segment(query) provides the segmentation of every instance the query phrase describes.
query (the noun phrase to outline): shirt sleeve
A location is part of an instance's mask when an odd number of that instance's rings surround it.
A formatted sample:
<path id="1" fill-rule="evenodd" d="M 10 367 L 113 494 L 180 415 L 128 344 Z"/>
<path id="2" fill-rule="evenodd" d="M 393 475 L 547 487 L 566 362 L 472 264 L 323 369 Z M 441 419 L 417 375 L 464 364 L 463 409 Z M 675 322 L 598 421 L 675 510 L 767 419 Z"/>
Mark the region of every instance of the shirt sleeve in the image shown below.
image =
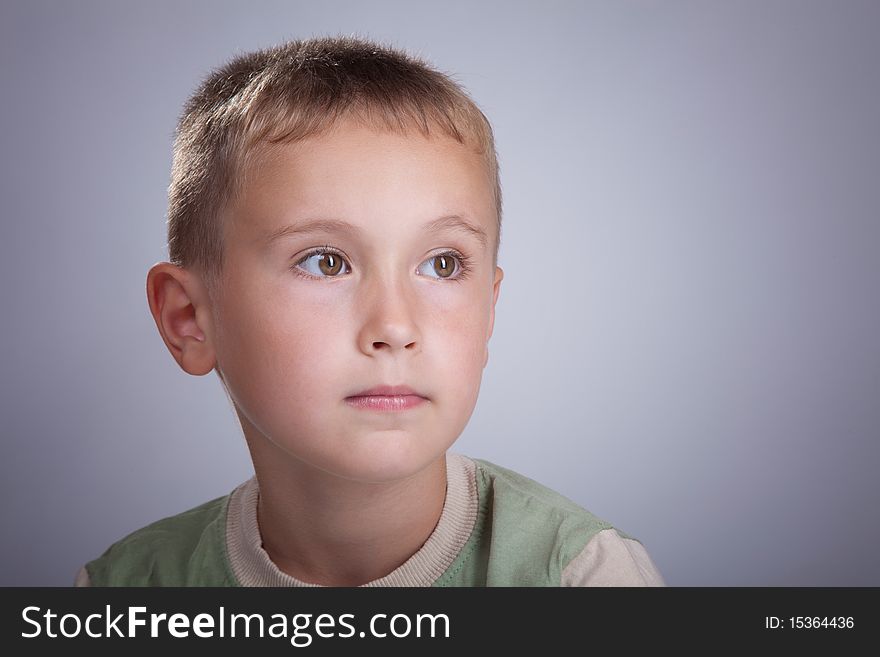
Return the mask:
<path id="1" fill-rule="evenodd" d="M 85 566 L 81 567 L 76 576 L 74 584 L 75 587 L 90 587 L 91 585 L 90 578 Z"/>
<path id="2" fill-rule="evenodd" d="M 572 559 L 562 572 L 561 586 L 578 587 L 590 586 L 594 587 L 607 586 L 636 587 L 659 587 L 666 586 L 664 580 L 642 544 L 633 539 L 623 538 L 615 529 L 607 529 L 597 533 L 577 556 Z"/>

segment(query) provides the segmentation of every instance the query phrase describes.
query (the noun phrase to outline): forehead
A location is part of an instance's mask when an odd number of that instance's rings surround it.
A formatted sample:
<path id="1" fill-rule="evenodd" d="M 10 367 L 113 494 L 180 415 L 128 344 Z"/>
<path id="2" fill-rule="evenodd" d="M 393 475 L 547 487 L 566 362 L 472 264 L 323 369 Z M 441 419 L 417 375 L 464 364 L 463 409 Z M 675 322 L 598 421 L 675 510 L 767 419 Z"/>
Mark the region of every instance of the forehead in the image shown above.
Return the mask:
<path id="1" fill-rule="evenodd" d="M 357 124 L 344 122 L 325 133 L 298 142 L 265 147 L 245 173 L 239 193 L 231 208 L 232 222 L 230 229 L 238 239 L 264 240 L 284 229 L 305 221 L 344 222 L 360 229 L 357 233 L 389 236 L 389 231 L 399 232 L 437 224 L 438 219 L 452 216 L 463 217 L 490 240 L 494 233 L 494 203 L 491 176 L 484 158 L 467 146 L 442 135 L 423 136 L 417 132 L 401 133 L 377 130 Z"/>

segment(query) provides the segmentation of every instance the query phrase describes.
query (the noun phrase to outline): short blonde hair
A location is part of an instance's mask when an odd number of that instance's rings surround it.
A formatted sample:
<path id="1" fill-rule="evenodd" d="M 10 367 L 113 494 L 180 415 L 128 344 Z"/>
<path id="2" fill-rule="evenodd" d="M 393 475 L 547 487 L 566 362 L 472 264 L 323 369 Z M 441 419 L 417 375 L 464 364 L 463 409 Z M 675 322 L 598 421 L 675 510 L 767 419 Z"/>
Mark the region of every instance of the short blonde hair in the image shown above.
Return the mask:
<path id="1" fill-rule="evenodd" d="M 180 266 L 196 269 L 205 276 L 210 288 L 219 280 L 223 264 L 221 213 L 240 191 L 248 169 L 264 146 L 298 141 L 328 131 L 340 118 L 353 117 L 371 126 L 403 133 L 415 127 L 427 138 L 433 128 L 467 146 L 484 157 L 493 185 L 497 226 L 493 260 L 496 265 L 501 231 L 501 192 L 498 163 L 492 128 L 486 117 L 461 86 L 423 61 L 396 49 L 352 36 L 298 40 L 240 55 L 209 74 L 189 98 L 178 123 L 169 193 L 168 228 L 169 260 Z"/>

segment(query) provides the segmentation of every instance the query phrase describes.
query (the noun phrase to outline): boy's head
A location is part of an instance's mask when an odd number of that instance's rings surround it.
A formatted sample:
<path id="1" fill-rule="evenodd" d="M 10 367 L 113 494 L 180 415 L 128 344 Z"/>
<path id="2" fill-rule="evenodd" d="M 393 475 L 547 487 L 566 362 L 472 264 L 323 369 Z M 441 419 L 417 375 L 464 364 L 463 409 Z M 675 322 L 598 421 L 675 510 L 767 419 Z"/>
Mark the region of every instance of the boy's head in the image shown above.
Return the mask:
<path id="1" fill-rule="evenodd" d="M 207 78 L 188 102 L 179 125 L 170 191 L 169 234 L 170 263 L 156 264 L 148 275 L 148 298 L 162 338 L 183 369 L 195 375 L 217 370 L 238 413 L 258 471 L 290 460 L 355 481 L 388 481 L 408 476 L 439 458 L 462 432 L 473 410 L 487 359 L 502 271 L 497 266 L 501 209 L 500 187 L 492 130 L 480 110 L 453 81 L 401 52 L 352 38 L 304 40 L 241 56 Z M 406 396 L 393 389 L 362 395 L 377 386 L 408 386 L 417 394 Z"/>

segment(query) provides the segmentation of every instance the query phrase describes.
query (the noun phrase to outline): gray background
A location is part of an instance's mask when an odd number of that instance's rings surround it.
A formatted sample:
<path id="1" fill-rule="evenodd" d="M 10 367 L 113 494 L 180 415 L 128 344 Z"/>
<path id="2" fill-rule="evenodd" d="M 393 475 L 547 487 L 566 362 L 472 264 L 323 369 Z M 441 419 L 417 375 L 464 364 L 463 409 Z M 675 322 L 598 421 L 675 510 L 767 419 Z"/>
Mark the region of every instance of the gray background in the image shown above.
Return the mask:
<path id="1" fill-rule="evenodd" d="M 878 486 L 880 415 L 880 259 L 880 129 L 880 3 L 868 2 L 444 2 L 3 2 L 0 17 L 2 100 L 0 400 L 3 424 L 1 585 L 67 585 L 81 564 L 130 531 L 229 491 L 252 472 L 240 429 L 216 377 L 189 377 L 167 353 L 149 313 L 144 290 L 147 268 L 166 257 L 164 219 L 174 123 L 184 101 L 202 76 L 238 52 L 312 35 L 355 33 L 409 49 L 456 76 L 495 123 L 506 203 L 500 262 L 506 271 L 480 402 L 456 450 L 513 468 L 554 488 L 642 540 L 671 585 L 880 585 Z"/>

